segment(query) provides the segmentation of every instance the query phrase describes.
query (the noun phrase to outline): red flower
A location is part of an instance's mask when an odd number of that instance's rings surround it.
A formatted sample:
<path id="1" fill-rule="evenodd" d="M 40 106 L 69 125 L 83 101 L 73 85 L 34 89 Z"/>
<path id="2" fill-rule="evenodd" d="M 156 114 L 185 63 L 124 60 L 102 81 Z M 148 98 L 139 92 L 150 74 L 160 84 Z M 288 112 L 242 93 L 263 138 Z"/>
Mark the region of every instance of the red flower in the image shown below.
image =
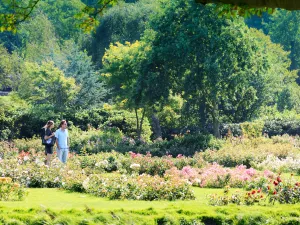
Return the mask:
<path id="1" fill-rule="evenodd" d="M 273 193 L 274 195 L 278 193 L 276 192 L 275 190 Z"/>
<path id="2" fill-rule="evenodd" d="M 278 175 L 277 180 L 279 183 L 283 181 L 281 179 Z"/>
<path id="3" fill-rule="evenodd" d="M 254 195 L 256 192 L 254 189 L 251 194 Z"/>
<path id="4" fill-rule="evenodd" d="M 252 193 L 248 192 L 248 196 L 252 195 L 250 194 Z"/>
<path id="5" fill-rule="evenodd" d="M 298 182 L 294 184 L 298 187 L 300 186 L 300 183 Z"/>
<path id="6" fill-rule="evenodd" d="M 267 189 L 270 190 L 270 186 L 267 186 Z"/>
<path id="7" fill-rule="evenodd" d="M 260 198 L 263 198 L 263 195 L 261 195 Z"/>
<path id="8" fill-rule="evenodd" d="M 256 192 L 260 193 L 261 191 L 261 189 L 257 189 L 259 190 Z"/>
<path id="9" fill-rule="evenodd" d="M 277 183 L 279 182 L 275 181 L 272 183 L 276 186 L 279 184 Z"/>

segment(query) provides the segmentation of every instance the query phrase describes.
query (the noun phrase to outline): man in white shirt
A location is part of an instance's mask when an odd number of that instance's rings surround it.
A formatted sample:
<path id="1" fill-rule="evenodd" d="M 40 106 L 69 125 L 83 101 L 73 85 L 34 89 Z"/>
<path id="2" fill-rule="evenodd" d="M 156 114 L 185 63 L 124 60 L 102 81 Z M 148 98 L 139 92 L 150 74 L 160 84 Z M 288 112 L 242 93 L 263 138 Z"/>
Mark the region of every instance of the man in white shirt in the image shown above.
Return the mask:
<path id="1" fill-rule="evenodd" d="M 58 158 L 64 163 L 66 163 L 68 155 L 69 149 L 69 137 L 67 128 L 67 124 L 66 120 L 62 120 L 60 124 L 60 129 L 58 129 L 55 133 L 57 149 Z"/>

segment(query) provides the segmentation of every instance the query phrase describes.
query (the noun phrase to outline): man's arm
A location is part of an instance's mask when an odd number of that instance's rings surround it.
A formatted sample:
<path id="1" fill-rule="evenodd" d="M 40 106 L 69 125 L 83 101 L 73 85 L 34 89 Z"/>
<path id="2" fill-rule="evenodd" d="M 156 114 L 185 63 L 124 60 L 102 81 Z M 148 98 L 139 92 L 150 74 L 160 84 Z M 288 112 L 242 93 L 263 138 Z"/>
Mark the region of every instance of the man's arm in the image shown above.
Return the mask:
<path id="1" fill-rule="evenodd" d="M 57 149 L 61 149 L 59 147 L 58 141 L 58 138 L 56 138 L 56 143 Z"/>
<path id="2" fill-rule="evenodd" d="M 58 137 L 58 131 L 55 132 L 56 141 L 56 145 L 58 150 L 61 148 L 59 148 Z"/>

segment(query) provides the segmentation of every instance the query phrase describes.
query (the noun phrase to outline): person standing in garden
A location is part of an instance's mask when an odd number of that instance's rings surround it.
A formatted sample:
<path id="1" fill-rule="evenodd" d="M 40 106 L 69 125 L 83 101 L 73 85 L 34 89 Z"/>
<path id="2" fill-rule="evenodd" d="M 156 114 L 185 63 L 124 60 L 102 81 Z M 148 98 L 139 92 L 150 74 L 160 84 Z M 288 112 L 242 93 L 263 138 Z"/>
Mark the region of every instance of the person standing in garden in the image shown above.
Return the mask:
<path id="1" fill-rule="evenodd" d="M 55 143 L 55 133 L 51 131 L 54 127 L 54 122 L 51 120 L 49 120 L 46 125 L 42 128 L 42 136 L 44 140 L 43 141 L 43 145 L 45 145 L 46 165 L 50 166 L 51 164 L 51 159 L 53 152 L 53 147 Z"/>
<path id="2" fill-rule="evenodd" d="M 61 162 L 66 163 L 68 155 L 69 149 L 69 137 L 67 127 L 67 122 L 66 120 L 62 120 L 60 124 L 59 128 L 55 133 L 57 149 L 57 153 L 58 157 Z"/>

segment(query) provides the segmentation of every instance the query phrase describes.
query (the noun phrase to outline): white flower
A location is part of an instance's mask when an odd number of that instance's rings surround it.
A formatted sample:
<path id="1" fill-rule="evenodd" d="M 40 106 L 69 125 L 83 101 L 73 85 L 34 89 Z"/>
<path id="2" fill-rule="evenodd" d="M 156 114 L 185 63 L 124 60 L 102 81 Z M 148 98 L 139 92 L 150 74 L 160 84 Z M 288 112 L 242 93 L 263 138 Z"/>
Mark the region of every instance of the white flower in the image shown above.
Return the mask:
<path id="1" fill-rule="evenodd" d="M 108 166 L 109 162 L 107 160 L 103 160 L 103 161 L 98 162 L 94 165 L 97 167 L 101 167 L 104 168 Z"/>
<path id="2" fill-rule="evenodd" d="M 82 184 L 84 189 L 88 189 L 89 177 L 85 179 Z"/>
<path id="3" fill-rule="evenodd" d="M 103 165 L 106 166 L 110 163 L 106 160 L 104 160 L 99 163 Z"/>
<path id="4" fill-rule="evenodd" d="M 140 164 L 139 164 L 134 163 L 130 165 L 130 168 L 134 170 L 138 170 L 140 168 Z"/>
<path id="5" fill-rule="evenodd" d="M 201 180 L 197 178 L 193 181 L 196 183 L 200 184 L 201 182 Z"/>
<path id="6" fill-rule="evenodd" d="M 41 167 L 42 166 L 44 165 L 44 161 L 43 163 L 40 159 L 37 158 L 35 161 L 36 164 Z M 25 157 L 24 158 L 25 160 Z"/>
<path id="7" fill-rule="evenodd" d="M 54 182 L 59 182 L 59 177 L 56 177 L 54 180 Z"/>
<path id="8" fill-rule="evenodd" d="M 189 181 L 185 182 L 189 185 L 192 185 L 192 182 Z"/>
<path id="9" fill-rule="evenodd" d="M 27 156 L 25 156 L 23 160 L 25 161 L 29 161 L 27 160 L 31 159 Z"/>

